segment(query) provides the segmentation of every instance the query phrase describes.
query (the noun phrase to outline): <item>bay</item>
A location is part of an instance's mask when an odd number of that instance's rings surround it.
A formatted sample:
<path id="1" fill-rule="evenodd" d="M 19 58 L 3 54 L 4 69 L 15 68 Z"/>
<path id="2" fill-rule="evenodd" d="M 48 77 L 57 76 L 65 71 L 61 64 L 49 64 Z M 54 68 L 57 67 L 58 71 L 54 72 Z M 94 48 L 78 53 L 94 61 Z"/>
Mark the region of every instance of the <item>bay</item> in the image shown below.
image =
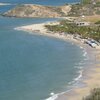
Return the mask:
<path id="1" fill-rule="evenodd" d="M 13 28 L 18 26 L 21 25 L 25 25 L 27 24 L 44 22 L 49 20 L 50 22 L 50 19 L 32 19 L 6 18 L 2 18 L 4 17 L 0 18 L 0 69 L 0 100 L 42 100 L 50 96 L 50 93 L 53 92 L 55 93 L 62 92 L 67 89 L 68 83 L 70 82 L 79 75 L 78 71 L 80 71 L 74 66 L 83 60 L 82 52 L 78 46 L 72 44 L 72 43 L 57 39 L 38 35 L 32 35 L 26 32 L 18 31 L 14 30 Z M 53 20 L 55 19 L 51 19 L 51 21 Z"/>
<path id="2" fill-rule="evenodd" d="M 0 17 L 0 100 L 43 100 L 51 96 L 50 93 L 54 92 L 55 94 L 61 92 L 63 92 L 69 89 L 69 83 L 73 81 L 75 78 L 79 76 L 79 70 L 80 65 L 82 67 L 79 63 L 83 61 L 84 60 L 83 53 L 79 46 L 75 45 L 70 42 L 65 42 L 64 40 L 60 40 L 55 38 L 48 37 L 34 34 L 33 35 L 26 32 L 18 31 L 14 30 L 15 27 L 19 27 L 19 26 L 31 24 L 35 23 L 39 23 L 49 21 L 54 21 L 58 19 L 38 18 L 29 18 L 31 19 L 25 18 L 14 18 Z M 56 1 L 45 0 L 47 1 L 35 0 L 19 0 L 21 1 L 15 0 L 9 0 L 10 3 L 34 3 L 48 5 L 61 5 L 67 2 L 69 3 L 71 2 L 75 2 L 75 0 L 71 1 L 65 0 L 59 1 L 59 2 L 55 0 Z M 1 13 L 3 10 L 3 12 L 9 9 L 9 7 L 5 8 L 5 6 L 3 6 L 1 10 L 0 8 Z M 0 2 L 7 2 L 7 0 L 0 0 Z"/>

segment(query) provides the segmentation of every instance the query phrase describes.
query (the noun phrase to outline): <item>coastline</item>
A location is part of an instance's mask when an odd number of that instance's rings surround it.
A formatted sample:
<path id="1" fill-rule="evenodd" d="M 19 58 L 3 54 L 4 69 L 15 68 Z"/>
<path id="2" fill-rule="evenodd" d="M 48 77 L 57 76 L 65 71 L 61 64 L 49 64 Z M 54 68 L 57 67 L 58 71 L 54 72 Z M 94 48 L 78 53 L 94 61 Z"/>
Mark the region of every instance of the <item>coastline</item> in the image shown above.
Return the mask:
<path id="1" fill-rule="evenodd" d="M 82 86 L 77 87 L 79 86 L 77 86 L 73 89 L 63 93 L 53 95 L 53 96 L 45 100 L 67 100 L 65 99 L 70 100 L 82 100 L 82 97 L 87 96 L 90 92 L 91 89 L 98 86 L 99 87 L 100 80 L 99 76 L 100 78 L 100 68 L 98 68 L 100 65 L 98 64 L 97 66 L 97 62 L 99 62 L 100 64 L 100 58 L 99 56 L 99 60 L 97 56 L 99 54 L 100 56 L 100 51 L 98 49 L 92 48 L 86 44 L 83 44 L 83 41 L 80 41 L 73 38 L 73 35 L 69 35 L 69 34 L 65 36 L 64 34 L 56 33 L 51 32 L 47 30 L 47 29 L 43 26 L 48 24 L 50 25 L 59 24 L 59 22 L 50 22 L 46 23 L 43 23 L 30 25 L 18 27 L 14 29 L 21 31 L 26 31 L 30 33 L 31 34 L 35 34 L 31 32 L 35 32 L 37 34 L 41 35 L 48 36 L 56 38 L 66 40 L 64 41 L 69 41 L 85 49 L 85 51 L 86 51 L 89 58 L 89 60 L 90 62 L 86 64 L 86 67 L 85 67 L 83 72 L 82 75 L 80 82 L 80 84 L 85 84 Z M 91 63 L 92 61 L 92 65 Z"/>
<path id="2" fill-rule="evenodd" d="M 73 38 L 73 35 L 69 34 L 65 35 L 60 33 L 55 33 L 47 30 L 44 26 L 47 25 L 56 25 L 60 23 L 57 21 L 53 22 L 49 21 L 51 22 L 48 22 L 36 24 L 29 25 L 17 27 L 15 28 L 14 29 L 18 31 L 25 31 L 29 33 L 29 34 L 35 34 L 47 36 L 56 38 L 61 39 L 66 41 L 70 41 L 76 44 L 79 44 L 80 47 L 81 45 L 82 47 L 83 43 Z M 35 33 L 33 33 L 33 32 L 34 32 Z"/>
<path id="3" fill-rule="evenodd" d="M 78 83 L 76 87 L 71 90 L 60 95 L 59 95 L 57 99 L 54 100 L 67 100 L 65 99 L 70 100 L 82 100 L 82 98 L 88 96 L 91 90 L 94 88 L 100 87 L 100 67 L 99 69 L 100 64 L 99 66 L 96 66 L 96 61 L 97 63 L 96 59 L 97 61 L 96 55 L 97 55 L 99 54 L 100 56 L 100 52 L 100 51 L 99 51 L 96 49 L 92 48 L 88 46 L 85 46 L 85 49 L 89 58 L 87 64 L 86 64 L 84 69 L 83 67 L 83 71 L 82 76 Z M 100 58 L 98 61 L 100 62 Z"/>

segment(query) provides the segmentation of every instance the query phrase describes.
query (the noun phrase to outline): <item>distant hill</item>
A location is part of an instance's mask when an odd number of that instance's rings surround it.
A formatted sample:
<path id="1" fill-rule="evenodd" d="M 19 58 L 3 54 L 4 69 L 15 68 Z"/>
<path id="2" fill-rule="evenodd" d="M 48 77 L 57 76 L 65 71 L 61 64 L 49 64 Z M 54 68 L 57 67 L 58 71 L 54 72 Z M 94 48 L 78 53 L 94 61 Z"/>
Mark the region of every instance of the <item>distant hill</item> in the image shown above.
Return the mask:
<path id="1" fill-rule="evenodd" d="M 3 14 L 4 16 L 15 17 L 41 17 L 42 18 L 47 17 L 51 18 L 49 17 L 53 18 L 51 17 L 55 18 L 58 17 L 67 16 L 68 13 L 71 9 L 70 5 L 59 6 L 53 7 L 55 6 L 44 6 L 40 5 L 26 4 L 22 4 L 24 5 L 19 5 L 14 8 Z"/>
<path id="2" fill-rule="evenodd" d="M 80 16 L 84 15 L 87 16 L 96 15 L 100 15 L 100 0 L 81 0 L 81 2 L 80 3 L 72 4 L 71 5 L 67 4 L 63 6 L 45 6 L 41 5 L 27 4 L 19 5 L 14 8 L 3 14 L 4 16 L 15 17 L 28 17 L 28 18 L 32 17 L 49 18 L 56 18 L 61 17 L 72 16 L 72 17 L 76 16 Z"/>

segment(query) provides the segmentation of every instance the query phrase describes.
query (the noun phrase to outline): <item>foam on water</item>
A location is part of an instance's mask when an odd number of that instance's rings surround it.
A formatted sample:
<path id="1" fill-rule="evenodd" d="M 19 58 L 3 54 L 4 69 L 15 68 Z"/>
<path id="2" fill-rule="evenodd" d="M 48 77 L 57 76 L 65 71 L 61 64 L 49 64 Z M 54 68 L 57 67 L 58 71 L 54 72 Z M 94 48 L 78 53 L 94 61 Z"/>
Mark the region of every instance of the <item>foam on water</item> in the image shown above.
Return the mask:
<path id="1" fill-rule="evenodd" d="M 68 83 L 69 86 L 67 86 L 71 88 L 67 90 L 67 91 L 56 94 L 53 93 L 55 92 L 51 92 L 50 94 L 52 96 L 44 100 L 55 100 L 59 97 L 58 96 L 68 92 L 72 90 L 76 82 L 77 83 L 82 77 L 83 71 L 83 67 L 79 65 L 82 65 L 84 63 L 81 62 L 77 64 L 80 66 L 74 66 L 79 69 L 81 69 L 76 73 L 79 73 L 78 77 L 74 78 L 71 82 Z"/>
<path id="2" fill-rule="evenodd" d="M 76 78 L 73 80 L 77 81 L 82 77 L 83 71 L 84 70 L 81 70 L 77 73 L 81 74 Z"/>
<path id="3" fill-rule="evenodd" d="M 83 49 L 82 45 L 81 47 L 80 45 L 80 49 Z"/>
<path id="4" fill-rule="evenodd" d="M 53 94 L 52 96 L 44 100 L 53 100 L 57 99 L 59 94 Z M 51 93 L 50 92 L 50 94 L 51 94 Z"/>
<path id="5" fill-rule="evenodd" d="M 56 100 L 58 98 L 58 96 L 68 92 L 67 93 L 72 90 L 76 82 L 77 83 L 82 78 L 83 70 L 81 70 L 77 72 L 79 73 L 79 76 L 73 79 L 74 80 L 68 83 L 68 85 L 70 85 L 71 87 L 70 89 L 64 92 L 61 93 L 55 94 L 53 92 L 50 93 L 51 97 L 48 98 L 44 100 Z M 51 94 L 52 94 L 52 95 Z"/>
<path id="6" fill-rule="evenodd" d="M 83 56 L 86 57 L 87 56 L 87 52 L 84 52 Z"/>

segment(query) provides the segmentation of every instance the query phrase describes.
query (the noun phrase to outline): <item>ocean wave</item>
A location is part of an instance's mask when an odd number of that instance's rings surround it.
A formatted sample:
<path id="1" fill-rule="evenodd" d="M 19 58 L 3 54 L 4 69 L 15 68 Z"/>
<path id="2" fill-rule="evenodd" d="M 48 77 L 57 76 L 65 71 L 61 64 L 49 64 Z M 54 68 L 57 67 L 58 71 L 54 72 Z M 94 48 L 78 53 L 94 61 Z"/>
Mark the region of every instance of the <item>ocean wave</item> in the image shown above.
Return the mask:
<path id="1" fill-rule="evenodd" d="M 82 77 L 83 71 L 84 70 L 81 70 L 77 73 L 79 73 L 79 76 L 73 80 L 77 81 Z"/>
<path id="2" fill-rule="evenodd" d="M 56 100 L 59 96 L 65 94 L 63 93 L 67 93 L 71 91 L 72 90 L 74 90 L 72 89 L 78 86 L 76 85 L 80 83 L 78 83 L 81 78 L 82 78 L 83 74 L 83 66 L 85 62 L 84 61 L 83 59 L 81 62 L 80 60 L 80 62 L 75 64 L 74 68 L 77 68 L 78 70 L 77 74 L 78 72 L 78 76 L 68 83 L 68 88 L 70 88 L 66 91 L 56 94 L 53 93 L 55 92 L 51 92 L 50 95 L 52 96 L 44 100 Z M 84 52 L 83 55 L 85 58 L 86 60 L 87 58 L 87 53 L 83 47 L 79 47 L 84 50 L 82 51 Z"/>
<path id="3" fill-rule="evenodd" d="M 53 92 L 49 94 L 52 96 L 44 100 L 56 100 L 57 99 L 59 94 L 54 94 Z"/>
<path id="4" fill-rule="evenodd" d="M 75 63 L 74 69 L 75 68 L 79 68 L 79 70 L 81 66 L 83 69 L 82 65 L 83 66 L 85 62 L 83 60 L 78 63 Z"/>
<path id="5" fill-rule="evenodd" d="M 85 49 L 83 49 L 83 56 L 86 57 L 87 55 L 87 53 Z"/>
<path id="6" fill-rule="evenodd" d="M 74 68 L 81 69 L 79 70 L 83 69 L 83 66 L 75 66 Z"/>
<path id="7" fill-rule="evenodd" d="M 79 72 L 78 70 L 79 76 L 75 78 L 70 82 L 67 84 L 70 86 L 67 86 L 71 88 L 67 90 L 67 91 L 56 94 L 53 93 L 55 92 L 51 92 L 50 94 L 52 96 L 44 100 L 56 100 L 57 99 L 59 95 L 64 95 L 62 94 L 70 92 L 73 88 L 76 82 L 77 82 L 81 79 L 83 72 L 83 70 L 79 70 Z"/>
<path id="8" fill-rule="evenodd" d="M 88 54 L 84 48 L 83 53 L 84 61 L 88 60 L 89 59 Z"/>
<path id="9" fill-rule="evenodd" d="M 85 60 L 83 61 L 86 61 L 90 59 L 87 57 L 83 59 Z"/>
<path id="10" fill-rule="evenodd" d="M 20 27 L 17 27 L 13 29 L 18 31 L 19 29 L 19 31 L 22 30 Z"/>
<path id="11" fill-rule="evenodd" d="M 79 73 L 78 77 L 74 78 L 73 81 L 72 81 L 67 84 L 71 85 L 73 84 L 73 85 L 81 79 L 83 74 L 83 70 L 80 70 L 76 73 Z"/>
<path id="12" fill-rule="evenodd" d="M 87 52 L 84 52 L 83 56 L 86 57 L 87 56 Z"/>
<path id="13" fill-rule="evenodd" d="M 84 49 L 81 45 L 80 48 L 80 49 Z"/>

